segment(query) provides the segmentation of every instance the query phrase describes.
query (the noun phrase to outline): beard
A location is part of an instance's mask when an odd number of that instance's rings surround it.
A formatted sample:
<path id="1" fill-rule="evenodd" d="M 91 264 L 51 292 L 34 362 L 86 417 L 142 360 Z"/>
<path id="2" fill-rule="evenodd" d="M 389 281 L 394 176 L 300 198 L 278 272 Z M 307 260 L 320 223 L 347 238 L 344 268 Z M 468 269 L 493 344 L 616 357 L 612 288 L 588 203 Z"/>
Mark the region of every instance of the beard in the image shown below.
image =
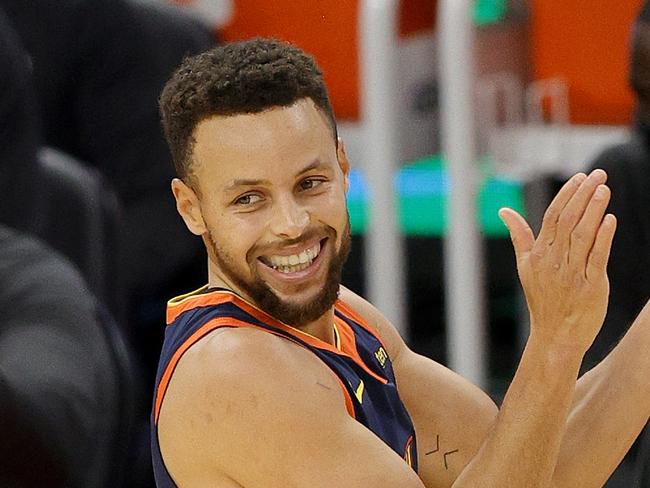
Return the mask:
<path id="1" fill-rule="evenodd" d="M 228 279 L 252 300 L 255 305 L 272 317 L 288 325 L 295 327 L 303 326 L 319 318 L 333 306 L 338 297 L 343 267 L 349 254 L 350 248 L 350 226 L 349 219 L 341 237 L 341 244 L 338 252 L 335 248 L 337 233 L 332 227 L 327 227 L 327 245 L 325 250 L 329 253 L 330 257 L 324 285 L 314 297 L 303 303 L 294 303 L 281 299 L 259 275 L 256 265 L 256 259 L 251 257 L 254 249 L 248 252 L 246 260 L 253 273 L 252 277 L 248 279 L 235 269 L 231 258 L 220 247 L 210 230 L 208 235 L 217 266 Z M 309 239 L 309 235 L 305 235 L 298 240 L 305 241 Z"/>

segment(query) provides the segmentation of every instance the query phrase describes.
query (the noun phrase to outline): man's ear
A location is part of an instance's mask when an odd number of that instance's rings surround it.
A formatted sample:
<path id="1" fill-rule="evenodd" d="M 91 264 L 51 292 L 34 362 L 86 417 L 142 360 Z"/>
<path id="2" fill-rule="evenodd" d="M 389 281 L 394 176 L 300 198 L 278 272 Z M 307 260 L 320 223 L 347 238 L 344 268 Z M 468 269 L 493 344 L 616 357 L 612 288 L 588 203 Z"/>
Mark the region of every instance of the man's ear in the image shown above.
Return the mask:
<path id="1" fill-rule="evenodd" d="M 337 145 L 337 157 L 339 165 L 344 174 L 345 190 L 347 192 L 349 188 L 349 180 L 350 164 L 347 158 L 343 141 L 341 138 L 338 138 Z"/>
<path id="2" fill-rule="evenodd" d="M 180 179 L 174 178 L 171 183 L 172 192 L 176 201 L 176 209 L 183 219 L 188 229 L 194 234 L 200 236 L 207 232 L 207 227 L 204 221 L 200 206 L 199 200 L 194 190 Z"/>

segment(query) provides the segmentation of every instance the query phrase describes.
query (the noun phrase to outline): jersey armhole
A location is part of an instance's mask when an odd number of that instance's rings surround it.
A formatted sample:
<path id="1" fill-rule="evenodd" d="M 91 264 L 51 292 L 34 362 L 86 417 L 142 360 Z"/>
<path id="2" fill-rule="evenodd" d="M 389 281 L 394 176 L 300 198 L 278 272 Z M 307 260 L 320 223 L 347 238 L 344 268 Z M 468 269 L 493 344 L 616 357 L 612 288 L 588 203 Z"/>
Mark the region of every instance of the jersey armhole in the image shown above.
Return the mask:
<path id="1" fill-rule="evenodd" d="M 360 326 L 378 340 L 382 347 L 386 350 L 386 346 L 384 342 L 377 329 L 373 327 L 359 314 L 346 302 L 341 299 L 338 299 L 336 306 L 343 313 L 353 320 Z"/>

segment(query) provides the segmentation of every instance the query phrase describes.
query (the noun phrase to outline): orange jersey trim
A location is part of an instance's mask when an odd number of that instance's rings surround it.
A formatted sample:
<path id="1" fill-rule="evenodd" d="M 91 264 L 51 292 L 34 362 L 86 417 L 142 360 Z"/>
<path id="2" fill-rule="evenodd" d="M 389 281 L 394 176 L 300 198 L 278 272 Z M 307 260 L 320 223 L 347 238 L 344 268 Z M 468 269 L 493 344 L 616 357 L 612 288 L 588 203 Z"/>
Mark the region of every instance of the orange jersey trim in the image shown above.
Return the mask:
<path id="1" fill-rule="evenodd" d="M 193 333 L 173 354 L 164 372 L 158 385 L 154 407 L 154 422 L 157 423 L 163 399 L 174 371 L 183 354 L 193 345 L 210 332 L 220 327 L 227 326 L 254 327 L 254 325 L 229 317 L 219 317 L 209 321 Z"/>
<path id="2" fill-rule="evenodd" d="M 377 374 L 368 367 L 359 355 L 356 346 L 356 342 L 354 339 L 354 332 L 344 320 L 335 316 L 335 321 L 341 340 L 341 350 L 338 350 L 335 346 L 302 331 L 298 329 L 285 324 L 270 316 L 237 296 L 233 294 L 233 302 L 239 307 L 260 321 L 266 323 L 300 339 L 314 347 L 349 357 L 367 373 L 377 380 L 384 384 L 388 383 L 387 379 Z M 366 325 L 362 327 L 367 330 L 383 344 L 373 331 Z M 342 303 L 339 299 L 337 306 Z"/>
<path id="3" fill-rule="evenodd" d="M 354 409 L 354 405 L 350 394 L 340 377 L 332 371 L 332 373 L 338 382 L 344 396 L 345 406 L 348 413 L 353 419 L 356 419 L 356 415 Z"/>
<path id="4" fill-rule="evenodd" d="M 374 336 L 380 343 L 385 350 L 387 350 L 385 345 L 378 332 L 374 327 L 370 326 L 366 320 L 353 309 L 347 303 L 340 299 L 338 299 L 336 306 L 341 311 L 348 316 L 368 332 Z"/>
<path id="5" fill-rule="evenodd" d="M 262 311 L 232 292 L 221 290 L 204 293 L 208 285 L 199 289 L 168 301 L 166 320 L 168 327 L 184 312 L 202 306 L 212 306 L 231 302 L 255 318 L 286 333 L 291 337 L 230 317 L 219 317 L 211 320 L 198 329 L 175 351 L 166 368 L 158 385 L 154 407 L 154 422 L 157 423 L 162 403 L 174 370 L 182 355 L 193 345 L 210 332 L 220 327 L 253 327 L 287 339 L 296 338 L 314 347 L 349 357 L 367 373 L 374 378 L 384 384 L 388 383 L 387 379 L 377 374 L 367 366 L 358 353 L 354 332 L 347 322 L 335 315 L 336 336 L 340 343 L 338 348 L 316 337 L 281 322 Z M 376 331 L 367 324 L 364 319 L 343 302 L 338 299 L 336 306 L 342 311 L 375 337 L 384 346 Z M 355 419 L 353 403 L 349 392 L 339 377 L 334 374 L 343 390 L 347 412 Z"/>
<path id="6" fill-rule="evenodd" d="M 178 316 L 185 311 L 200 306 L 216 305 L 231 302 L 255 318 L 288 334 L 301 340 L 314 347 L 349 357 L 367 373 L 374 378 L 384 384 L 388 383 L 387 379 L 379 375 L 369 368 L 358 354 L 354 337 L 354 332 L 343 318 L 335 317 L 335 323 L 341 338 L 341 350 L 330 344 L 316 337 L 281 322 L 246 301 L 232 292 L 221 290 L 198 294 L 207 289 L 207 285 L 200 289 L 169 301 L 167 313 L 167 324 L 171 325 Z M 375 337 L 385 349 L 384 344 L 372 328 L 344 302 L 337 300 L 336 307 L 342 311 Z"/>
<path id="7" fill-rule="evenodd" d="M 222 327 L 247 327 L 256 328 L 273 334 L 284 339 L 291 340 L 291 339 L 281 334 L 260 327 L 256 325 L 229 317 L 218 317 L 206 323 L 187 339 L 175 352 L 168 364 L 158 385 L 154 409 L 154 422 L 157 423 L 165 394 L 167 390 L 174 370 L 182 355 L 194 344 L 206 335 L 216 329 Z M 349 393 L 341 379 L 333 372 L 343 392 L 346 409 L 352 418 L 356 418 L 353 403 Z M 303 348 L 302 344 L 295 343 Z"/>
<path id="8" fill-rule="evenodd" d="M 224 303 L 231 302 L 234 295 L 223 292 L 218 292 L 202 293 L 208 288 L 208 284 L 199 289 L 172 299 L 167 302 L 166 321 L 167 325 L 171 325 L 179 315 L 188 310 L 201 306 L 218 305 Z"/>
<path id="9" fill-rule="evenodd" d="M 335 323 L 339 333 L 341 344 L 341 353 L 350 357 L 370 375 L 382 383 L 387 384 L 388 380 L 371 370 L 365 363 L 359 355 L 356 345 L 356 341 L 354 332 L 346 321 L 335 315 Z"/>

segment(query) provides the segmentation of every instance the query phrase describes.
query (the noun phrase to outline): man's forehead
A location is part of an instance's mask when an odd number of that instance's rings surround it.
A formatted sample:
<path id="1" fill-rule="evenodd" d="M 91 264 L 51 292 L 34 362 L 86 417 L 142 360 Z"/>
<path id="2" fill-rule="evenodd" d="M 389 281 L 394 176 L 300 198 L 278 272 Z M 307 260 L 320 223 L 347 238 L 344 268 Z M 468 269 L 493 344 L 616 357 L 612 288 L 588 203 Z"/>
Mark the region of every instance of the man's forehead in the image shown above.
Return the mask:
<path id="1" fill-rule="evenodd" d="M 230 116 L 214 116 L 200 122 L 195 131 L 192 157 L 196 174 L 200 177 L 208 173 L 221 181 L 237 179 L 254 179 L 262 174 L 274 176 L 278 172 L 293 174 L 302 171 L 304 167 L 317 161 L 321 164 L 332 164 L 336 159 L 336 147 L 327 121 L 310 101 L 297 103 L 289 107 L 280 107 L 256 114 L 241 114 Z"/>
<path id="2" fill-rule="evenodd" d="M 326 115 L 315 105 L 311 99 L 299 99 L 291 105 L 274 107 L 258 112 L 227 115 L 214 115 L 201 120 L 197 125 L 194 131 L 194 138 L 196 142 L 227 145 L 231 145 L 243 142 L 250 144 L 264 137 L 277 138 L 280 133 L 286 135 L 286 131 L 291 131 L 295 133 L 318 133 L 322 131 L 331 132 Z"/>

